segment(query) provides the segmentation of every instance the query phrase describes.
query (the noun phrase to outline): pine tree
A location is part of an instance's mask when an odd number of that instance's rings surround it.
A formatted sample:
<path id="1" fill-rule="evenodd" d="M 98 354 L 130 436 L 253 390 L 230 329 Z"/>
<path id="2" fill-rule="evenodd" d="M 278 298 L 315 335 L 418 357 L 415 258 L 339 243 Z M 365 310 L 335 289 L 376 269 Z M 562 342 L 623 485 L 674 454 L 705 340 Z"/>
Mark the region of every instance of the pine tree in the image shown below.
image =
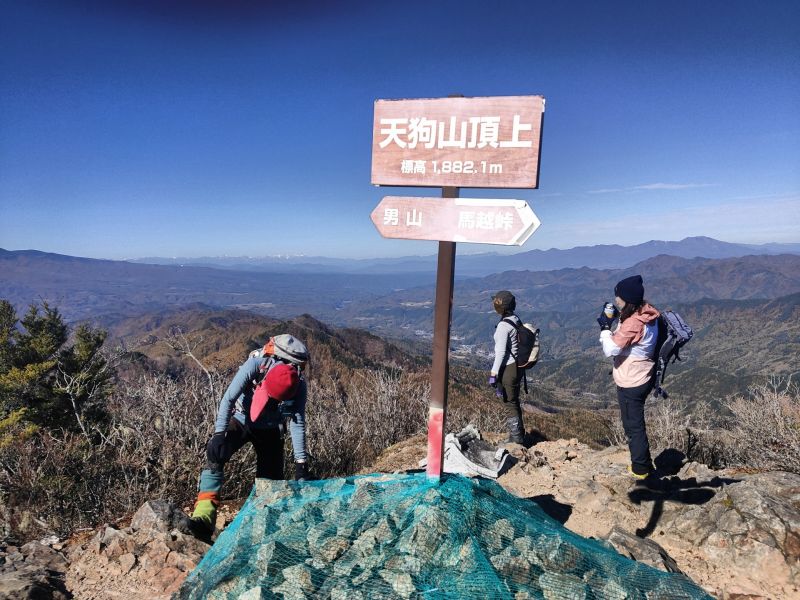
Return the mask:
<path id="1" fill-rule="evenodd" d="M 65 324 L 58 310 L 43 302 L 40 310 L 36 305 L 31 305 L 23 319 L 19 323 L 14 308 L 7 300 L 0 300 L 0 446 L 4 436 L 28 434 L 40 427 L 55 429 L 79 430 L 88 436 L 88 427 L 105 419 L 104 401 L 109 395 L 113 372 L 101 351 L 107 335 L 105 331 L 79 324 L 70 339 L 69 327 Z"/>

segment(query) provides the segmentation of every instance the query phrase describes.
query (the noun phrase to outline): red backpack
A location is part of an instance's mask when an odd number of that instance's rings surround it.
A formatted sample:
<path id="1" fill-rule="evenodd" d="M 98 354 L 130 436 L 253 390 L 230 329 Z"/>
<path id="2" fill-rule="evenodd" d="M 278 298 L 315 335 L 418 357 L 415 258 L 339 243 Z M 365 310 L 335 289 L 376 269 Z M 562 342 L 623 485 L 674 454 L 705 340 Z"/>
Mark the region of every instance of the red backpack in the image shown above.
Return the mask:
<path id="1" fill-rule="evenodd" d="M 266 364 L 263 369 L 265 373 L 254 390 L 250 407 L 250 418 L 252 423 L 256 421 L 271 401 L 276 405 L 293 397 L 296 393 L 299 385 L 300 375 L 299 370 L 296 366 L 278 361 Z"/>

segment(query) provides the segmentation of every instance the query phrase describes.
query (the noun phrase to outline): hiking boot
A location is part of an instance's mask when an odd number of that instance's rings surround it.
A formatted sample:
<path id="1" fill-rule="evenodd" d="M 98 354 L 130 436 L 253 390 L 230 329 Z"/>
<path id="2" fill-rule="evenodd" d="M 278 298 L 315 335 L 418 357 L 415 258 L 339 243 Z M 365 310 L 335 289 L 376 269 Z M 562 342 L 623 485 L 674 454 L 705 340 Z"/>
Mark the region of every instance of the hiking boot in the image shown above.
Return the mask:
<path id="1" fill-rule="evenodd" d="M 195 505 L 193 513 L 185 522 L 185 532 L 190 534 L 204 542 L 211 544 L 211 538 L 215 530 L 216 517 L 217 511 L 215 501 L 210 498 L 204 498 L 198 500 Z M 205 495 L 201 492 L 199 496 Z"/>
<path id="2" fill-rule="evenodd" d="M 652 474 L 643 479 L 635 479 L 633 486 L 633 490 L 646 490 L 649 492 L 658 492 L 663 493 L 668 492 L 668 484 L 656 476 Z"/>
<path id="3" fill-rule="evenodd" d="M 524 430 L 522 426 L 521 420 L 515 417 L 505 419 L 509 434 L 508 438 L 503 442 L 507 444 L 512 443 L 522 445 L 524 444 Z"/>
<path id="4" fill-rule="evenodd" d="M 503 440 L 503 444 L 513 444 L 524 445 L 524 439 L 518 434 L 510 434 L 507 439 Z"/>
<path id="5" fill-rule="evenodd" d="M 628 470 L 630 475 L 634 480 L 634 489 L 647 489 L 655 491 L 660 491 L 664 489 L 665 484 L 653 469 L 645 474 L 636 473 L 629 465 Z"/>
<path id="6" fill-rule="evenodd" d="M 182 519 L 177 528 L 182 533 L 190 535 L 205 543 L 211 545 L 214 528 L 204 519 L 191 517 L 187 517 Z"/>

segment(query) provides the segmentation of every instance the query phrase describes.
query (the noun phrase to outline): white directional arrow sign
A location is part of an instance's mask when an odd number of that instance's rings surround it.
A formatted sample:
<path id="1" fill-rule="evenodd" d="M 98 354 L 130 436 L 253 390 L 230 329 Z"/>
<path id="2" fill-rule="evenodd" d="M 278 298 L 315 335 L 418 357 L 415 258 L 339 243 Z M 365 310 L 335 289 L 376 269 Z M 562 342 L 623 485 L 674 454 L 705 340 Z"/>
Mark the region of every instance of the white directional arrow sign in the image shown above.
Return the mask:
<path id="1" fill-rule="evenodd" d="M 382 236 L 388 238 L 461 242 L 507 245 L 522 245 L 541 224 L 539 220 L 527 203 L 521 200 L 498 199 L 430 198 L 388 196 L 383 199 L 371 214 L 371 219 Z"/>

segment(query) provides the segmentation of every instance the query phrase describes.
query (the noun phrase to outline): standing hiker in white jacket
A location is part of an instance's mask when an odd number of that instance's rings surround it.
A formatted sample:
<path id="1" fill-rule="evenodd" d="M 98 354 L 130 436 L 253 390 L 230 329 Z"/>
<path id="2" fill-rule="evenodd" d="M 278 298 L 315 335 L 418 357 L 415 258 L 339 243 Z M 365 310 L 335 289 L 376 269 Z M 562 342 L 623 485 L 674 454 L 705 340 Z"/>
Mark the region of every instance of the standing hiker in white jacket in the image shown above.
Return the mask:
<path id="1" fill-rule="evenodd" d="M 521 321 L 514 313 L 516 306 L 516 300 L 511 292 L 504 290 L 498 292 L 493 298 L 493 305 L 495 310 L 501 318 L 494 332 L 495 354 L 489 377 L 489 385 L 495 388 L 497 398 L 501 401 L 506 418 L 506 423 L 509 434 L 508 442 L 522 444 L 525 433 L 520 402 L 520 393 L 521 381 L 524 371 L 517 368 L 518 344 L 518 338 L 517 327 L 521 325 Z"/>

